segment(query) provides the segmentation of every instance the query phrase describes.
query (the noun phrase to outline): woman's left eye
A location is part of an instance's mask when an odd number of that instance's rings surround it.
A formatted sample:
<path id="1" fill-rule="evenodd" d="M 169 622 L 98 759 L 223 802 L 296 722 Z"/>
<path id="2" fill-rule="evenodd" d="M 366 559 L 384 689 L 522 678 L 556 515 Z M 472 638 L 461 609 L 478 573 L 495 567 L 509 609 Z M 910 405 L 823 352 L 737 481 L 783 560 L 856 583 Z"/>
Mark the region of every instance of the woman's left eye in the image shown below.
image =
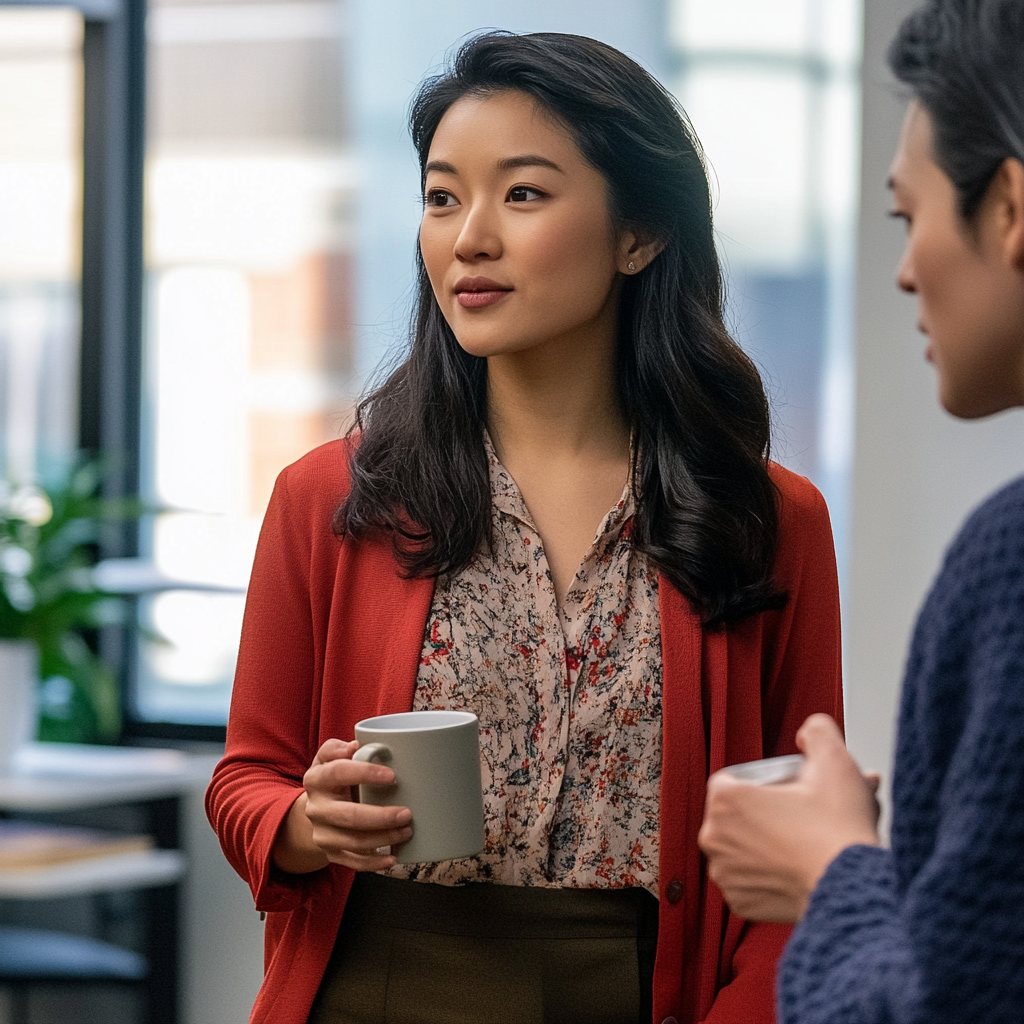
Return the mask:
<path id="1" fill-rule="evenodd" d="M 515 203 L 519 203 L 533 201 L 542 197 L 543 193 L 536 189 L 526 186 L 516 186 L 509 191 L 507 201 Z"/>

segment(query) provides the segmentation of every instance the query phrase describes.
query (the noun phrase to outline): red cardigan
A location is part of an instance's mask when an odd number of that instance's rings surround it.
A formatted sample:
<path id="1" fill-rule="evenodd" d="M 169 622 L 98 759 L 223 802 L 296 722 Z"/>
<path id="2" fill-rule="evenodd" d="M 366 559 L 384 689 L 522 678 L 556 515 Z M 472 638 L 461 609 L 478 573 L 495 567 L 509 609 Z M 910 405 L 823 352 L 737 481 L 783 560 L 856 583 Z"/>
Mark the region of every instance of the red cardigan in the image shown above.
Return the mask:
<path id="1" fill-rule="evenodd" d="M 266 912 L 265 979 L 251 1015 L 252 1024 L 303 1024 L 330 957 L 353 872 L 333 865 L 309 875 L 288 875 L 271 866 L 270 848 L 319 746 L 331 736 L 349 740 L 362 717 L 410 710 L 433 581 L 402 578 L 388 540 L 340 542 L 330 531 L 331 516 L 347 491 L 347 443 L 340 441 L 323 445 L 281 473 L 264 520 L 249 589 L 224 756 L 207 793 L 207 812 L 233 868 L 250 884 L 258 909 Z M 654 1022 L 749 1024 L 774 1021 L 774 968 L 790 930 L 784 926 L 748 923 L 730 914 L 717 887 L 708 880 L 697 843 L 707 775 L 724 765 L 793 751 L 795 730 L 812 711 L 842 716 L 838 590 L 831 531 L 824 501 L 809 481 L 773 465 L 782 510 L 775 580 L 790 596 L 784 610 L 764 612 L 723 631 L 705 631 L 688 601 L 662 577 L 659 584 L 663 661 L 663 762 L 661 787 L 660 918 L 654 985 Z"/>

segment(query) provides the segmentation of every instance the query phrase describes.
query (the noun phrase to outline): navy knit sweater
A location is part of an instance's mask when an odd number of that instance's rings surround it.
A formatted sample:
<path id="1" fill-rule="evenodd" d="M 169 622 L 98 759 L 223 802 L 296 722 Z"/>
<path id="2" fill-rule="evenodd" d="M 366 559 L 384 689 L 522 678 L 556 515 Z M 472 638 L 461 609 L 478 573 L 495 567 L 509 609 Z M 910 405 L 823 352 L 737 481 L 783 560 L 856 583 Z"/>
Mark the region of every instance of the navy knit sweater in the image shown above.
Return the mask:
<path id="1" fill-rule="evenodd" d="M 808 910 L 791 939 L 779 969 L 779 1024 L 1022 1024 L 1024 1020 L 1024 482 L 1021 478 L 993 496 L 971 516 L 950 549 L 916 626 L 904 682 L 894 768 L 892 851 L 864 846 L 849 847 L 832 862 L 812 895 Z"/>

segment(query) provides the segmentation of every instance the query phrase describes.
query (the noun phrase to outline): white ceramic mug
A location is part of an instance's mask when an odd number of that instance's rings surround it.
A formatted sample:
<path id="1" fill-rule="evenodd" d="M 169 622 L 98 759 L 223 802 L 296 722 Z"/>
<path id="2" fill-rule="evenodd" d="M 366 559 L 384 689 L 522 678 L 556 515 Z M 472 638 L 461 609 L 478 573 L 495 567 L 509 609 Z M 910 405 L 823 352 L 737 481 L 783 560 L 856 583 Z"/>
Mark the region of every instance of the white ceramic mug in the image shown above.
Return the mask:
<path id="1" fill-rule="evenodd" d="M 479 724 L 475 714 L 459 711 L 422 711 L 386 715 L 364 720 L 355 725 L 355 735 L 360 745 L 352 759 L 386 765 L 395 771 L 396 783 L 389 786 L 360 785 L 359 802 L 383 806 L 404 806 L 412 810 L 412 838 L 393 850 L 399 863 L 420 863 L 462 858 L 479 853 L 484 847 L 483 807 L 479 749 Z"/>
<path id="2" fill-rule="evenodd" d="M 800 754 L 785 755 L 728 766 L 722 770 L 742 781 L 756 785 L 768 785 L 791 780 L 798 776 L 805 758 Z"/>

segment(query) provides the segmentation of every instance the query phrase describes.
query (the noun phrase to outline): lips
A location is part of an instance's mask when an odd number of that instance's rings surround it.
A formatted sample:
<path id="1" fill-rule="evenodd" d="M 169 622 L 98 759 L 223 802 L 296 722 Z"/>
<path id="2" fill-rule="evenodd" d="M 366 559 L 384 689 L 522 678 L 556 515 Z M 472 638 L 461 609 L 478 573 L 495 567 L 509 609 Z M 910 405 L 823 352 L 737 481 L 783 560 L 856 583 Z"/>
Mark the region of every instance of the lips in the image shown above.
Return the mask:
<path id="1" fill-rule="evenodd" d="M 459 280 L 453 288 L 457 300 L 462 308 L 473 309 L 487 307 L 500 301 L 514 289 L 486 277 L 467 277 Z"/>

